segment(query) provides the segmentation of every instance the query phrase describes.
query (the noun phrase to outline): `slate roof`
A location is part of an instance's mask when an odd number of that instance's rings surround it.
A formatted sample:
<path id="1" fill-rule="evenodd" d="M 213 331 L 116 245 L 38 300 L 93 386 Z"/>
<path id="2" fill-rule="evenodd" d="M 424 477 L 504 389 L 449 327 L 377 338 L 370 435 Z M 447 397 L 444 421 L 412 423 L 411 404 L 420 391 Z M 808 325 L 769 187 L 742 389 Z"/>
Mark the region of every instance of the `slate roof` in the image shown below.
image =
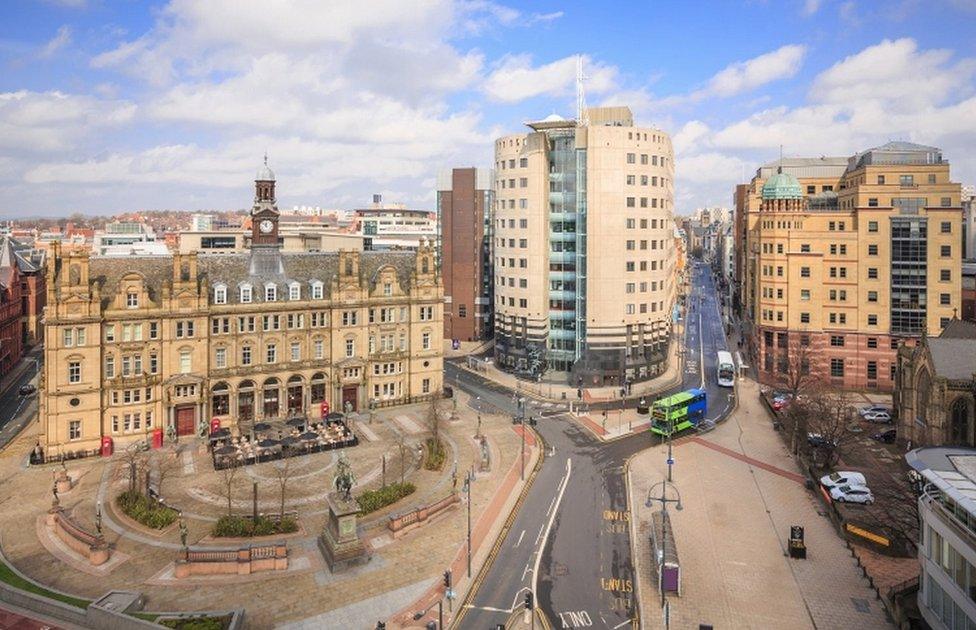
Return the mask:
<path id="1" fill-rule="evenodd" d="M 960 319 L 952 319 L 949 323 L 943 330 L 939 337 L 942 339 L 950 338 L 955 339 L 976 339 L 976 322 L 972 322 Z"/>
<path id="2" fill-rule="evenodd" d="M 936 375 L 951 380 L 970 380 L 976 372 L 976 338 L 940 338 L 930 338 L 927 343 Z"/>
<path id="3" fill-rule="evenodd" d="M 207 279 L 211 287 L 219 283 L 227 285 L 227 303 L 236 303 L 239 298 L 238 287 L 245 282 L 254 286 L 252 301 L 258 303 L 264 300 L 263 286 L 270 281 L 279 286 L 278 296 L 287 295 L 287 284 L 295 280 L 303 284 L 303 296 L 312 282 L 321 281 L 328 293 L 332 281 L 339 273 L 339 254 L 335 252 L 282 252 L 266 256 L 267 260 L 262 260 L 260 255 L 252 262 L 252 251 L 233 254 L 198 254 L 198 277 Z M 168 256 L 108 257 L 94 256 L 90 258 L 90 275 L 93 282 L 100 285 L 102 294 L 107 301 L 117 292 L 119 282 L 126 274 L 134 272 L 143 276 L 152 300 L 158 300 L 164 282 L 172 280 L 173 258 Z M 396 271 L 400 285 L 405 290 L 409 289 L 411 273 L 415 267 L 415 252 L 388 252 L 360 252 L 359 257 L 359 271 L 372 288 L 375 284 L 378 270 L 390 264 Z M 279 258 L 280 266 L 272 263 L 272 258 Z"/>

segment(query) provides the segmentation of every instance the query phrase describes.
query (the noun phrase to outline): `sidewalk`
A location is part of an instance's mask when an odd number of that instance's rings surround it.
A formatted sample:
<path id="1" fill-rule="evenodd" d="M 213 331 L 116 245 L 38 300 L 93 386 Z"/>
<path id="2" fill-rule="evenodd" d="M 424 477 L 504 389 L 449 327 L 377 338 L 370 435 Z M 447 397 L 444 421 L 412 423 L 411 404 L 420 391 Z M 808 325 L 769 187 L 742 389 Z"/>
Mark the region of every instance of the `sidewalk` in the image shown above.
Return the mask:
<path id="1" fill-rule="evenodd" d="M 803 475 L 770 424 L 758 397 L 758 385 L 750 379 L 742 379 L 739 388 L 739 407 L 711 433 L 674 443 L 673 487 L 668 489 L 668 497 L 674 499 L 679 492 L 683 510 L 668 509 L 681 569 L 681 591 L 668 596 L 672 627 L 696 627 L 701 622 L 724 628 L 890 628 L 885 612 L 830 520 L 821 515 L 819 502 L 805 488 Z M 652 488 L 658 497 L 667 471 L 665 449 L 656 446 L 630 459 L 629 480 L 637 546 L 635 557 L 644 628 L 663 627 L 661 600 L 651 559 L 649 520 L 651 512 L 661 509 L 657 501 L 648 509 L 644 502 Z M 789 559 L 785 551 L 791 525 L 804 526 L 808 555 L 806 560 Z"/>
<path id="2" fill-rule="evenodd" d="M 513 374 L 501 370 L 492 362 L 487 365 L 485 370 L 472 371 L 509 389 L 525 393 L 537 398 L 555 402 L 577 402 L 577 388 L 566 383 L 549 381 L 533 382 L 518 378 Z M 675 325 L 675 340 L 670 344 L 666 370 L 661 374 L 648 380 L 632 384 L 628 400 L 638 399 L 643 396 L 651 396 L 674 387 L 681 377 L 678 350 L 684 329 L 683 322 Z M 620 385 L 600 387 L 583 387 L 583 403 L 595 403 L 611 401 L 620 401 Z M 465 362 L 457 362 L 459 366 L 470 370 Z"/>

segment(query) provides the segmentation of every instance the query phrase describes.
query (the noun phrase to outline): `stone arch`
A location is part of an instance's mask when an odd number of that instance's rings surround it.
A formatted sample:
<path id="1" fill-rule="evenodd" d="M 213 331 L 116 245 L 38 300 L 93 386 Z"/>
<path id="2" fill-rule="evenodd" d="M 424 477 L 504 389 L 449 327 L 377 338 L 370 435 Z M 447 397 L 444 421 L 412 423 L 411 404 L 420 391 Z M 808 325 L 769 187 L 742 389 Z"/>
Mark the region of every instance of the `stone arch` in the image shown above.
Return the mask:
<path id="1" fill-rule="evenodd" d="M 221 381 L 214 384 L 211 388 L 210 398 L 211 410 L 211 416 L 217 416 L 228 415 L 230 412 L 231 389 L 226 382 Z"/>
<path id="2" fill-rule="evenodd" d="M 970 404 L 964 396 L 958 396 L 949 407 L 950 444 L 959 445 L 974 446 L 973 434 L 970 425 Z"/>

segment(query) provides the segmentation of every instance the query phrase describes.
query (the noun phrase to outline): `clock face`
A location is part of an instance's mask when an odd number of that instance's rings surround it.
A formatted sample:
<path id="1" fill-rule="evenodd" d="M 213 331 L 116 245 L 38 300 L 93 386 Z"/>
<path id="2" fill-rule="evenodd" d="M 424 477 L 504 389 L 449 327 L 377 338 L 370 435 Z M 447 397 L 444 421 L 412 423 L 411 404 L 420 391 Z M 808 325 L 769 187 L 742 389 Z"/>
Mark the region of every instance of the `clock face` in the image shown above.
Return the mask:
<path id="1" fill-rule="evenodd" d="M 259 227 L 260 231 L 266 234 L 270 233 L 273 229 L 274 225 L 272 221 L 268 219 L 265 219 L 260 222 Z"/>

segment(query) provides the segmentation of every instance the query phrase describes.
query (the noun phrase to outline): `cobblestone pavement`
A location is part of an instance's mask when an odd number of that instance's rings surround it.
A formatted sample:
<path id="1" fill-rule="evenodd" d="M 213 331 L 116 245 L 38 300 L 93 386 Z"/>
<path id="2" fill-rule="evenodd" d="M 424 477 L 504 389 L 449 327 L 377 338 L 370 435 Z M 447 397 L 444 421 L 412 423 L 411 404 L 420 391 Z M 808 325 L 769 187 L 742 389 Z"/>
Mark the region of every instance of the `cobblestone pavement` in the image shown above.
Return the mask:
<path id="1" fill-rule="evenodd" d="M 814 497 L 803 485 L 803 477 L 761 408 L 755 382 L 742 379 L 739 389 L 740 407 L 710 434 L 675 441 L 673 478 L 682 500 L 683 511 L 669 510 L 681 567 L 681 595 L 669 597 L 672 628 L 689 628 L 705 622 L 719 628 L 799 629 L 893 628 L 840 537 Z M 661 509 L 658 501 L 644 507 L 649 488 L 666 477 L 666 448 L 656 446 L 632 459 L 630 471 L 639 559 L 638 580 L 644 628 L 663 627 L 663 614 L 651 556 L 648 522 L 651 511 Z M 807 560 L 792 560 L 785 554 L 790 525 L 803 525 L 808 552 Z"/>
<path id="2" fill-rule="evenodd" d="M 385 528 L 388 514 L 443 497 L 453 488 L 452 470 L 455 456 L 460 479 L 480 455 L 475 439 L 477 419 L 461 392 L 456 421 L 442 421 L 444 436 L 454 452 L 441 472 L 417 470 L 412 449 L 429 434 L 405 434 L 397 417 L 406 417 L 417 426 L 426 427 L 427 406 L 418 405 L 377 412 L 374 423 L 367 425 L 375 440 L 361 438 L 361 445 L 343 450 L 362 488 L 381 486 L 383 454 L 387 456 L 386 481 L 400 480 L 398 434 L 407 440 L 404 477 L 417 485 L 417 492 L 399 504 L 365 517 L 361 534 L 375 552 L 370 564 L 347 574 L 331 575 L 313 542 L 325 523 L 324 497 L 331 484 L 337 452 L 325 452 L 292 459 L 296 474 L 289 483 L 286 509 L 298 511 L 303 534 L 287 539 L 294 570 L 248 576 L 248 580 L 213 580 L 185 585 L 164 578 L 180 542 L 174 526 L 161 534 L 124 527 L 120 518 L 105 509 L 104 528 L 108 541 L 129 558 L 99 579 L 75 570 L 47 550 L 40 541 L 33 523 L 51 504 L 50 486 L 57 466 L 27 467 L 26 458 L 35 441 L 36 426 L 29 427 L 0 456 L 0 542 L 8 559 L 24 573 L 42 583 L 79 596 L 96 597 L 113 588 L 142 590 L 147 596 L 146 610 L 197 610 L 245 607 L 249 627 L 262 628 L 291 623 L 314 627 L 321 614 L 344 608 L 343 619 L 354 619 L 363 610 L 371 613 L 358 627 L 372 628 L 383 610 L 396 611 L 410 605 L 455 559 L 466 537 L 466 513 L 462 505 L 394 542 Z M 188 520 L 190 544 L 222 544 L 207 538 L 214 520 L 227 510 L 220 472 L 214 472 L 205 449 L 190 442 L 177 455 L 167 451 L 164 457 L 173 458 L 161 492 L 168 502 L 184 510 Z M 67 469 L 77 485 L 61 497 L 61 505 L 84 526 L 93 530 L 96 498 L 101 490 L 107 503 L 125 484 L 109 461 L 96 459 L 68 462 Z M 489 439 L 492 470 L 477 475 L 473 487 L 473 517 L 478 519 L 518 457 L 519 437 L 508 418 L 481 413 L 481 430 Z M 271 463 L 240 469 L 234 484 L 231 502 L 236 513 L 251 511 L 251 483 L 259 483 L 259 511 L 277 513 L 280 504 Z M 368 604 L 375 597 L 385 597 L 383 607 Z M 449 416 L 454 404 L 445 400 L 441 407 Z"/>

